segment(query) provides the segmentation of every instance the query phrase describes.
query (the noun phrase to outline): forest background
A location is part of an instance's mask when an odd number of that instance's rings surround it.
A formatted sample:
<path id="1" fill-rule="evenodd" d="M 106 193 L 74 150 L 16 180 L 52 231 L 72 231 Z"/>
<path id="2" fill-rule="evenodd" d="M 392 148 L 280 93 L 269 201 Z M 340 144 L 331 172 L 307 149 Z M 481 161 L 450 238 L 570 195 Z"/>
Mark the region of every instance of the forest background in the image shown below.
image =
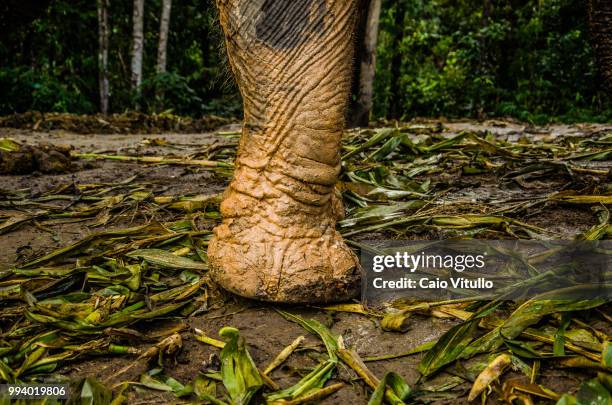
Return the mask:
<path id="1" fill-rule="evenodd" d="M 373 80 L 371 119 L 385 118 L 406 120 L 416 117 L 480 118 L 511 117 L 534 123 L 591 121 L 612 122 L 612 94 L 603 87 L 589 42 L 586 7 L 584 0 L 381 0 L 376 47 L 376 74 Z M 240 98 L 227 64 L 213 0 L 184 0 L 170 5 L 170 0 L 83 0 L 23 1 L 9 0 L 0 5 L 0 115 L 31 111 L 94 114 L 106 109 L 108 113 L 140 110 L 146 113 L 170 113 L 197 117 L 208 114 L 241 117 Z M 135 10 L 142 2 L 141 77 L 134 77 Z M 107 107 L 101 104 L 102 35 L 106 37 L 105 76 L 108 84 Z M 164 66 L 160 66 L 159 51 L 166 35 Z M 168 8 L 166 30 L 164 34 L 164 6 Z M 106 34 L 99 28 L 104 21 Z"/>

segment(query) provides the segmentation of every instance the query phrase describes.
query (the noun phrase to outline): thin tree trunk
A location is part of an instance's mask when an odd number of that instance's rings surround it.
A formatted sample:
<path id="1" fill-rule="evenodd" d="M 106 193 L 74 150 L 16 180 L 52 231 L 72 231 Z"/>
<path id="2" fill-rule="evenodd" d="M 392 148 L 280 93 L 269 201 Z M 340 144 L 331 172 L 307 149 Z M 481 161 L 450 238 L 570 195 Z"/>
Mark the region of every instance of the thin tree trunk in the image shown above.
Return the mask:
<path id="1" fill-rule="evenodd" d="M 599 69 L 602 75 L 607 82 L 608 88 L 612 90 L 612 0 L 589 0 L 588 5 L 588 15 L 593 49 L 596 56 Z"/>
<path id="2" fill-rule="evenodd" d="M 376 59 L 376 49 L 381 7 L 382 0 L 371 0 L 369 4 L 367 20 L 362 52 L 360 54 L 360 63 L 359 90 L 353 122 L 358 126 L 368 126 L 370 114 L 373 104 L 373 87 L 375 75 Z"/>
<path id="3" fill-rule="evenodd" d="M 357 7 L 356 27 L 354 37 L 353 53 L 355 56 L 355 61 L 360 60 L 360 55 L 363 49 L 363 45 L 364 41 L 368 15 L 368 8 L 371 0 L 357 0 L 358 8 Z M 360 69 L 361 68 L 360 63 L 355 62 L 352 67 L 353 69 L 351 77 L 351 88 L 349 102 L 349 106 L 346 111 L 345 121 L 350 129 L 351 128 L 359 126 L 355 119 L 356 114 L 359 109 L 358 105 Z"/>
<path id="4" fill-rule="evenodd" d="M 167 54 L 167 48 L 171 10 L 172 0 L 162 0 L 162 9 L 160 21 L 160 25 L 157 57 L 156 72 L 158 75 L 166 72 Z M 156 109 L 159 111 L 164 109 L 164 93 L 163 88 L 157 87 L 156 90 Z"/>
<path id="5" fill-rule="evenodd" d="M 405 2 L 400 0 L 395 4 L 395 32 L 393 46 L 393 54 L 390 71 L 392 83 L 391 90 L 391 100 L 389 100 L 389 115 L 393 118 L 400 120 L 402 119 L 403 103 L 404 99 L 402 89 L 400 85 L 402 61 L 401 45 L 404 37 Z"/>
<path id="6" fill-rule="evenodd" d="M 143 32 L 143 24 L 144 0 L 134 0 L 133 5 L 133 17 L 132 21 L 133 25 L 132 48 L 131 73 L 131 84 L 132 90 L 138 94 L 140 92 L 140 88 L 142 81 L 142 70 L 143 48 L 144 39 Z M 136 105 L 136 109 L 139 109 L 139 105 Z"/>
<path id="7" fill-rule="evenodd" d="M 108 16 L 109 0 L 97 0 L 99 48 L 98 57 L 99 81 L 100 107 L 101 114 L 108 115 L 109 97 L 108 59 L 109 37 Z"/>
<path id="8" fill-rule="evenodd" d="M 159 40 L 158 45 L 157 62 L 156 71 L 158 74 L 166 72 L 167 54 L 167 46 L 169 31 L 169 26 L 171 11 L 172 0 L 162 0 L 162 11 L 160 23 Z"/>

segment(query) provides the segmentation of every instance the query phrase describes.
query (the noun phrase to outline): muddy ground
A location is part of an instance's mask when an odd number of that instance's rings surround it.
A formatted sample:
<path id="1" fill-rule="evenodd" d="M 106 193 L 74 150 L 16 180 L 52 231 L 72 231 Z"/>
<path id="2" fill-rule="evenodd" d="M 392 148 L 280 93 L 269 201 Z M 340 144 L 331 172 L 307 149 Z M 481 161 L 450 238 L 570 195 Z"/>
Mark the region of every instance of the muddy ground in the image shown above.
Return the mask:
<path id="1" fill-rule="evenodd" d="M 170 319 L 143 324 L 140 330 L 148 335 L 182 324 L 184 346 L 175 363 L 166 365 L 166 372 L 183 383 L 190 382 L 199 370 L 204 370 L 214 364 L 218 350 L 195 340 L 189 330 L 198 327 L 214 338 L 222 326 L 233 326 L 239 328 L 256 363 L 264 366 L 299 335 L 306 335 L 306 345 L 270 376 L 281 386 L 286 387 L 297 381 L 303 369 L 316 365 L 318 353 L 324 351 L 320 341 L 297 325 L 286 321 L 271 306 L 223 295 L 223 300 L 213 304 L 209 311 L 181 321 Z M 15 191 L 25 189 L 35 195 L 69 183 L 118 183 L 136 175 L 139 182 L 152 184 L 156 195 L 188 195 L 218 193 L 227 185 L 230 178 L 201 168 L 188 166 L 151 165 L 105 160 L 77 160 L 71 172 L 60 174 L 35 173 L 17 176 L 0 176 L 0 191 Z M 47 142 L 60 145 L 69 145 L 80 152 L 165 155 L 174 154 L 183 156 L 193 154 L 216 143 L 236 142 L 218 134 L 82 135 L 62 131 L 42 132 L 12 129 L 0 129 L 0 137 L 10 137 L 28 143 Z M 376 319 L 356 314 L 334 313 L 313 308 L 293 307 L 292 312 L 319 320 L 344 337 L 345 343 L 363 357 L 400 353 L 428 341 L 435 340 L 458 321 L 416 316 L 411 321 L 410 327 L 406 333 L 382 332 Z M 0 270 L 11 267 L 75 241 L 99 229 L 91 227 L 93 220 L 40 227 L 30 224 L 0 236 Z M 462 122 L 444 124 L 448 135 L 464 130 L 487 130 L 511 140 L 525 134 L 532 138 L 570 135 L 577 136 L 595 131 L 612 130 L 612 126 L 596 125 L 554 126 L 538 128 L 510 122 Z M 449 179 L 459 186 L 445 197 L 450 201 L 492 201 L 496 199 L 550 192 L 555 187 L 554 183 L 541 190 L 519 188 L 496 183 L 494 178 L 484 175 Z M 116 376 L 117 371 L 134 361 L 133 357 L 123 355 L 114 357 L 83 358 L 66 365 L 60 372 L 73 377 L 93 376 L 111 386 L 124 381 L 137 380 L 140 374 L 150 368 L 147 364 L 139 364 L 121 376 Z M 588 207 L 582 208 L 558 206 L 555 210 L 547 210 L 526 220 L 531 224 L 556 232 L 562 237 L 570 237 L 593 226 L 596 222 Z M 370 392 L 351 370 L 341 368 L 334 380 L 345 382 L 348 386 L 321 402 L 327 404 L 366 404 Z M 412 385 L 419 377 L 416 367 L 423 355 L 417 354 L 393 360 L 369 362 L 368 366 L 380 378 L 388 371 L 398 372 Z M 556 369 L 544 369 L 538 382 L 558 392 L 572 392 L 586 377 L 584 373 L 576 374 Z M 182 403 L 171 394 L 136 388 L 129 391 L 130 405 Z M 130 212 L 115 218 L 106 228 L 121 228 L 143 223 L 152 219 Z M 457 394 L 466 394 L 470 385 L 463 384 L 448 392 L 441 392 L 435 403 L 458 403 L 466 401 L 454 399 Z M 157 212 L 157 221 L 168 221 L 176 218 L 176 212 Z M 450 376 L 443 373 L 428 384 L 442 382 Z M 360 235 L 360 240 L 386 236 L 380 234 Z M 237 131 L 236 125 L 222 128 L 224 132 Z M 514 372 L 507 377 L 526 378 Z"/>

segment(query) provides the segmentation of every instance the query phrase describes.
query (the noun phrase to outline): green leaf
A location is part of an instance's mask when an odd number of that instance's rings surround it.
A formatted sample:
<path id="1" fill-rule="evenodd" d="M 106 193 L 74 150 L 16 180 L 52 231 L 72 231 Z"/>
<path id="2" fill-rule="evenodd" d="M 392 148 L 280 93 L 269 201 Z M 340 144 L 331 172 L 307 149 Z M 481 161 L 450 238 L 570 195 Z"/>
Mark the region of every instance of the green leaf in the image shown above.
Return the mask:
<path id="1" fill-rule="evenodd" d="M 10 138 L 0 138 L 0 149 L 1 151 L 10 152 L 18 152 L 20 149 L 20 144 L 14 140 Z"/>
<path id="2" fill-rule="evenodd" d="M 557 401 L 556 405 L 576 405 L 576 399 L 574 396 L 567 394 L 565 394 Z"/>
<path id="3" fill-rule="evenodd" d="M 583 383 L 576 395 L 576 405 L 608 405 L 612 404 L 612 397 L 609 391 L 596 379 L 592 379 Z"/>
<path id="4" fill-rule="evenodd" d="M 602 357 L 602 365 L 609 367 L 612 367 L 612 342 L 606 342 L 603 344 Z"/>
<path id="5" fill-rule="evenodd" d="M 330 360 L 335 362 L 337 361 L 338 341 L 338 337 L 335 335 L 326 327 L 319 322 L 313 319 L 309 320 L 305 320 L 299 316 L 279 310 L 276 311 L 288 320 L 297 323 L 311 333 L 319 336 L 325 345 L 327 349 Z"/>
<path id="6" fill-rule="evenodd" d="M 191 384 L 185 385 L 172 377 L 166 376 L 161 368 L 157 368 L 148 371 L 148 372 L 141 375 L 140 379 L 140 383 L 146 387 L 154 390 L 168 392 L 172 392 L 177 397 L 181 397 L 192 394 L 194 392 Z"/>
<path id="7" fill-rule="evenodd" d="M 207 270 L 208 266 L 204 263 L 195 261 L 185 257 L 177 256 L 167 251 L 159 249 L 139 249 L 131 252 L 127 254 L 128 257 L 141 259 L 151 264 L 166 268 L 173 269 Z"/>
<path id="8" fill-rule="evenodd" d="M 398 218 L 406 217 L 406 212 L 415 210 L 422 207 L 425 203 L 423 200 L 410 200 L 410 201 L 394 203 L 390 205 L 373 205 L 355 210 L 351 213 L 350 217 L 339 222 L 339 225 L 343 228 L 353 228 L 359 225 L 374 224 L 383 223 Z"/>
<path id="9" fill-rule="evenodd" d="M 525 329 L 541 320 L 544 316 L 559 312 L 566 312 L 590 309 L 597 307 L 607 302 L 607 298 L 581 299 L 572 299 L 573 296 L 582 297 L 589 296 L 589 291 L 598 292 L 602 287 L 598 285 L 580 285 L 541 294 L 523 304 L 512 313 L 502 324 L 471 343 L 463 350 L 459 358 L 469 358 L 476 354 L 493 351 L 500 347 L 505 339 L 513 339 L 520 335 Z"/>
<path id="10" fill-rule="evenodd" d="M 286 389 L 266 395 L 268 402 L 277 401 L 290 398 L 294 399 L 300 396 L 308 395 L 311 392 L 324 386 L 331 376 L 335 368 L 336 362 L 329 360 L 320 364 L 316 368 L 294 385 Z"/>
<path id="11" fill-rule="evenodd" d="M 406 400 L 412 392 L 411 388 L 401 376 L 393 372 L 388 372 L 383 378 L 370 399 L 367 405 L 382 405 L 385 398 L 385 393 L 388 387 L 395 396 L 399 399 L 400 403 Z"/>
<path id="12" fill-rule="evenodd" d="M 361 152 L 385 140 L 389 137 L 393 135 L 398 133 L 397 129 L 393 128 L 384 128 L 376 130 L 373 136 L 367 141 L 363 143 L 356 148 L 350 151 L 343 156 L 342 155 L 342 160 L 345 160 L 352 156 Z"/>
<path id="13" fill-rule="evenodd" d="M 512 353 L 523 358 L 532 359 L 548 359 L 552 357 L 551 355 L 540 352 L 536 350 L 531 346 L 535 345 L 531 342 L 525 342 L 517 340 L 504 339 L 504 343 Z"/>
<path id="14" fill-rule="evenodd" d="M 4 381 L 9 383 L 13 383 L 15 379 L 13 370 L 4 362 L 2 358 L 0 358 L 0 379 Z"/>
<path id="15" fill-rule="evenodd" d="M 553 351 L 555 356 L 565 356 L 565 332 L 571 321 L 571 318 L 568 313 L 564 313 L 562 317 L 561 323 L 559 327 L 554 336 Z"/>
<path id="16" fill-rule="evenodd" d="M 216 399 L 217 383 L 213 380 L 201 374 L 197 375 L 193 382 L 193 391 L 198 399 L 213 402 L 214 404 L 223 403 Z"/>
<path id="17" fill-rule="evenodd" d="M 255 393 L 263 386 L 263 381 L 256 366 L 251 357 L 245 345 L 244 340 L 240 337 L 238 329 L 230 327 L 225 327 L 220 330 L 219 335 L 226 339 L 226 343 L 220 354 L 221 360 L 221 372 L 224 385 L 230 396 L 232 405 L 247 405 L 250 401 Z"/>
<path id="18" fill-rule="evenodd" d="M 24 361 L 21 366 L 15 373 L 15 377 L 19 377 L 22 374 L 27 370 L 47 353 L 47 349 L 44 347 L 37 347 L 30 352 Z"/>
<path id="19" fill-rule="evenodd" d="M 112 399 L 112 394 L 111 390 L 100 383 L 95 379 L 91 377 L 87 377 L 83 382 L 80 395 L 80 405 L 90 405 L 109 404 Z"/>
<path id="20" fill-rule="evenodd" d="M 379 148 L 373 152 L 368 156 L 368 159 L 379 161 L 385 158 L 391 153 L 397 149 L 403 142 L 403 138 L 408 136 L 404 134 L 399 136 L 394 136 L 389 139 Z"/>
<path id="21" fill-rule="evenodd" d="M 170 392 L 174 389 L 169 385 L 157 379 L 150 375 L 145 373 L 141 375 L 140 379 L 140 383 L 149 388 L 154 390 Z"/>
<path id="22" fill-rule="evenodd" d="M 485 305 L 468 320 L 460 324 L 453 327 L 439 339 L 433 348 L 429 350 L 418 366 L 418 370 L 422 375 L 427 376 L 431 375 L 442 367 L 457 359 L 472 340 L 479 321 L 493 312 L 502 302 L 494 301 Z"/>

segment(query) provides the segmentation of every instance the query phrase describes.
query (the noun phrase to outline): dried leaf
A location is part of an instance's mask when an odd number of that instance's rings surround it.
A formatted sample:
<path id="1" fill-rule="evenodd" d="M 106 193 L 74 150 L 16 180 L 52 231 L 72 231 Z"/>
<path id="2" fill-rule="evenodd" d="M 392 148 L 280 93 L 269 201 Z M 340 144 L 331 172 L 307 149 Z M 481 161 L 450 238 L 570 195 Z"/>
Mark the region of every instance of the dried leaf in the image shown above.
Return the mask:
<path id="1" fill-rule="evenodd" d="M 474 382 L 468 396 L 468 401 L 470 402 L 477 398 L 479 394 L 483 392 L 492 382 L 496 380 L 502 375 L 506 368 L 512 364 L 511 356 L 506 353 L 504 353 L 495 358 L 478 376 Z"/>

